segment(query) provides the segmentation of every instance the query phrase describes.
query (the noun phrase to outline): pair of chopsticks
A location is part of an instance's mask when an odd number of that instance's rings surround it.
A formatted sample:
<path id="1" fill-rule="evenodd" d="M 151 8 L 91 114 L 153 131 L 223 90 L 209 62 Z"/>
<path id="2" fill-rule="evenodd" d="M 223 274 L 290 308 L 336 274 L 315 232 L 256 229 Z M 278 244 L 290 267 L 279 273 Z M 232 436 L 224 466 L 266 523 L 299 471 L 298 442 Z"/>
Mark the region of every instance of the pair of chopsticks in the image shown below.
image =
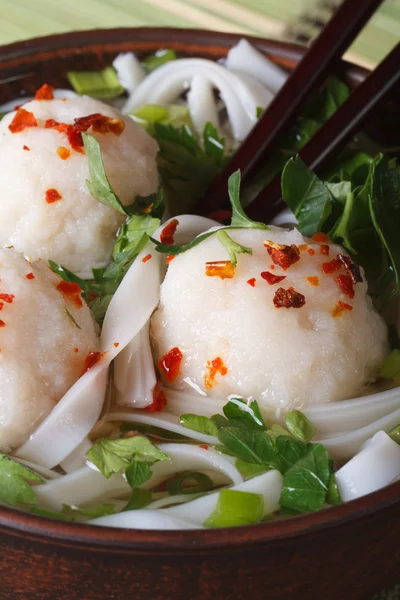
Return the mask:
<path id="1" fill-rule="evenodd" d="M 278 141 L 296 117 L 301 107 L 312 91 L 325 80 L 345 51 L 355 38 L 383 0 L 345 0 L 307 52 L 285 84 L 230 161 L 213 182 L 204 198 L 200 201 L 195 210 L 199 214 L 207 214 L 216 210 L 228 202 L 227 180 L 234 171 L 241 169 L 242 181 L 245 186 L 254 174 L 262 167 L 270 153 L 278 147 Z M 299 155 L 312 168 L 321 168 L 336 153 L 341 150 L 352 135 L 359 130 L 362 124 L 378 103 L 382 101 L 398 82 L 400 75 L 400 43 L 367 79 L 352 93 L 350 97 L 302 150 Z M 249 216 L 258 220 L 266 220 L 278 212 L 282 206 L 280 187 L 280 176 L 262 191 L 246 210 Z"/>

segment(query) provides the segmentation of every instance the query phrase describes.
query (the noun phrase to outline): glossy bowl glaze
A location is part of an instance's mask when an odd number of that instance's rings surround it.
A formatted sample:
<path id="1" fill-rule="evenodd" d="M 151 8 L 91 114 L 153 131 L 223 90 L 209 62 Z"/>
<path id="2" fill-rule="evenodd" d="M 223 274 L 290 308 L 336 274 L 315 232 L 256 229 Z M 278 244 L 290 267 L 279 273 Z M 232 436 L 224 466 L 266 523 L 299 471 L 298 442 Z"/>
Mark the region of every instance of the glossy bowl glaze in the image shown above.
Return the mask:
<path id="1" fill-rule="evenodd" d="M 54 521 L 0 507 L 0 600 L 115 600 L 119 599 L 184 600 L 263 600 L 267 599 L 366 600 L 376 591 L 400 579 L 400 482 L 361 499 L 316 513 L 261 525 L 230 529 L 172 532 L 112 529 Z M 223 57 L 240 36 L 196 30 L 145 28 L 88 31 L 47 37 L 14 44 L 0 48 L 0 103 L 33 94 L 43 82 L 59 87 L 69 87 L 65 75 L 68 70 L 96 69 L 109 65 L 118 52 L 131 51 L 144 55 L 164 47 L 173 48 L 182 56 L 198 56 L 216 59 Z M 254 44 L 279 65 L 289 70 L 294 68 L 305 50 L 294 45 L 251 38 Z M 389 105 L 375 117 L 370 129 L 380 140 L 393 138 L 393 120 L 398 114 Z M 365 70 L 340 62 L 335 72 L 354 88 L 366 75 Z"/>

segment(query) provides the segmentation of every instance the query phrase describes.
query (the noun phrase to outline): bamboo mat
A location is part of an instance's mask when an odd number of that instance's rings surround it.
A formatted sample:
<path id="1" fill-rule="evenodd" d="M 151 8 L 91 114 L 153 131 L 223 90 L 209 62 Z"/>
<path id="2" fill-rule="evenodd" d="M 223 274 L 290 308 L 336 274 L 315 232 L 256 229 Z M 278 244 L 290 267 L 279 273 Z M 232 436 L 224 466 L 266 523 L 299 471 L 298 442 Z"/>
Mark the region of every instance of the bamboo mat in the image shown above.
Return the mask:
<path id="1" fill-rule="evenodd" d="M 321 23 L 326 22 L 338 0 L 69 0 L 65 3 L 61 0 L 0 0 L 0 45 L 28 38 L 80 29 L 115 27 L 155 26 L 196 27 L 283 39 L 307 40 L 318 32 Z M 371 67 L 384 57 L 400 38 L 400 0 L 386 0 L 365 29 L 353 45 L 347 57 L 355 62 Z"/>
<path id="2" fill-rule="evenodd" d="M 294 41 L 306 42 L 317 34 L 320 26 L 328 20 L 339 0 L 67 0 L 0 0 L 0 45 L 43 35 L 96 28 L 151 26 L 195 27 Z M 400 39 L 400 0 L 386 0 L 348 52 L 345 58 L 371 68 L 383 58 Z M 400 584 L 393 589 L 377 595 L 373 600 L 400 600 Z"/>

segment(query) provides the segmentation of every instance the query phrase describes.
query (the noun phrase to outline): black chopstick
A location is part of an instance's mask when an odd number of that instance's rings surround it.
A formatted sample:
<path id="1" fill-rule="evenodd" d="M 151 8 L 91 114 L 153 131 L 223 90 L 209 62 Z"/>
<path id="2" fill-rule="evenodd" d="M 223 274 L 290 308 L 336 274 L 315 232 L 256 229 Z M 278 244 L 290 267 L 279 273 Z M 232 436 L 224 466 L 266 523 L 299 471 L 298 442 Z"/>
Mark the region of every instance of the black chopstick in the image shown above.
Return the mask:
<path id="1" fill-rule="evenodd" d="M 344 147 L 351 137 L 359 131 L 378 105 L 387 97 L 400 82 L 400 42 L 367 78 L 361 85 L 357 87 L 346 101 L 326 123 L 320 129 L 299 153 L 303 161 L 313 170 L 323 169 Z M 259 220 L 269 220 L 283 208 L 284 204 L 281 196 L 280 175 L 253 200 L 253 201 L 246 211 L 250 217 Z"/>
<path id="2" fill-rule="evenodd" d="M 243 184 L 246 184 L 249 179 L 265 160 L 269 153 L 276 148 L 279 139 L 295 117 L 304 102 L 314 88 L 325 80 L 332 69 L 334 63 L 339 60 L 344 52 L 355 38 L 383 0 L 345 0 L 311 46 L 287 81 L 227 165 L 215 179 L 202 200 L 195 207 L 194 212 L 198 214 L 207 214 L 216 210 L 228 200 L 227 189 L 227 180 L 234 171 L 241 168 Z"/>

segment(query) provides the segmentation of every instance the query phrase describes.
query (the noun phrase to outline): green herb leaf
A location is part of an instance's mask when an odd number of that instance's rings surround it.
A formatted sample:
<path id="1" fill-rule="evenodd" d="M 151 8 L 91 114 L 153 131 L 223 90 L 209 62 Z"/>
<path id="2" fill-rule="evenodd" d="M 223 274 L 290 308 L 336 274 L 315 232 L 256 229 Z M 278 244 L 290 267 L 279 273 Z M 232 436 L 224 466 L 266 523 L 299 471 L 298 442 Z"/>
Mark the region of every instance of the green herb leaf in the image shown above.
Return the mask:
<path id="1" fill-rule="evenodd" d="M 268 430 L 266 433 L 270 438 L 273 442 L 275 442 L 277 438 L 283 435 L 284 436 L 289 436 L 289 433 L 285 428 L 278 424 L 273 424 Z"/>
<path id="2" fill-rule="evenodd" d="M 287 471 L 307 454 L 310 445 L 299 441 L 288 435 L 279 435 L 276 439 L 275 446 L 279 459 L 279 471 L 283 474 Z"/>
<path id="3" fill-rule="evenodd" d="M 168 62 L 178 59 L 177 58 L 175 51 L 171 49 L 161 49 L 152 54 L 145 57 L 142 63 L 147 72 L 149 73 Z"/>
<path id="4" fill-rule="evenodd" d="M 400 425 L 397 426 L 388 432 L 389 437 L 398 444 L 400 445 Z"/>
<path id="5" fill-rule="evenodd" d="M 0 454 L 0 501 L 4 502 L 10 505 L 17 506 L 22 504 L 31 505 L 37 504 L 36 495 L 34 489 L 30 486 L 28 482 L 37 483 L 42 483 L 43 481 L 41 477 L 23 465 L 3 454 Z"/>
<path id="6" fill-rule="evenodd" d="M 212 124 L 213 123 L 208 122 L 204 128 L 203 134 L 203 138 L 205 153 L 210 157 L 214 158 L 216 163 L 222 167 L 224 165 L 225 159 L 224 153 L 225 151 L 225 138 L 220 138 L 216 129 Z"/>
<path id="7" fill-rule="evenodd" d="M 134 437 L 115 439 L 104 438 L 95 443 L 87 453 L 87 457 L 100 471 L 108 479 L 113 473 L 117 473 L 129 466 L 132 460 L 140 462 L 152 462 L 168 460 L 168 456 L 154 445 L 146 438 L 142 436 L 134 436 Z"/>
<path id="8" fill-rule="evenodd" d="M 151 462 L 152 463 L 144 462 L 139 462 L 135 460 L 125 469 L 125 474 L 127 481 L 132 488 L 138 487 L 143 483 L 149 480 L 152 476 L 151 465 L 155 463 Z"/>
<path id="9" fill-rule="evenodd" d="M 123 511 L 142 509 L 150 503 L 152 498 L 152 494 L 149 490 L 138 487 L 133 489 L 131 497 L 127 504 L 123 509 Z"/>
<path id="10" fill-rule="evenodd" d="M 85 151 L 88 159 L 89 172 L 90 180 L 85 180 L 90 193 L 95 199 L 125 215 L 129 214 L 122 204 L 119 198 L 115 193 L 112 188 L 106 174 L 101 154 L 100 145 L 96 138 L 88 134 L 82 133 Z"/>
<path id="11" fill-rule="evenodd" d="M 56 274 L 60 276 L 64 281 L 77 283 L 80 287 L 83 293 L 82 294 L 86 301 L 89 301 L 90 284 L 86 281 L 79 277 L 72 272 L 52 260 L 47 260 L 51 270 Z"/>
<path id="12" fill-rule="evenodd" d="M 330 475 L 327 494 L 326 499 L 327 504 L 332 505 L 338 505 L 343 503 L 340 494 L 334 473 L 332 472 Z"/>
<path id="13" fill-rule="evenodd" d="M 274 468 L 280 469 L 280 463 L 279 458 L 269 437 L 263 431 L 252 431 L 237 427 L 221 428 L 218 432 L 218 438 L 234 456 L 247 462 L 268 466 Z"/>
<path id="14" fill-rule="evenodd" d="M 260 522 L 263 516 L 264 508 L 264 500 L 262 495 L 223 488 L 219 493 L 217 504 L 215 509 L 204 523 L 205 527 L 213 528 L 230 527 L 250 524 Z"/>
<path id="15" fill-rule="evenodd" d="M 334 198 L 328 187 L 315 175 L 299 157 L 288 161 L 282 173 L 282 194 L 285 201 L 294 214 L 298 218 L 299 229 L 303 235 L 310 236 L 317 231 L 321 231 L 324 223 L 330 214 L 332 209 Z"/>
<path id="16" fill-rule="evenodd" d="M 228 190 L 232 211 L 231 227 L 244 228 L 253 228 L 257 229 L 268 230 L 268 226 L 263 223 L 250 220 L 245 213 L 240 202 L 240 192 L 241 176 L 240 169 L 231 175 L 228 180 Z"/>
<path id="17" fill-rule="evenodd" d="M 101 71 L 71 71 L 67 72 L 67 78 L 76 93 L 80 95 L 87 95 L 94 98 L 105 99 L 109 99 L 117 97 L 124 93 L 124 88 L 119 81 L 116 72 L 113 67 L 110 66 Z"/>
<path id="18" fill-rule="evenodd" d="M 285 423 L 287 428 L 292 435 L 297 439 L 303 442 L 309 442 L 315 434 L 315 427 L 303 413 L 297 410 L 291 410 L 286 413 L 285 418 Z"/>
<path id="19" fill-rule="evenodd" d="M 180 416 L 180 422 L 184 427 L 207 435 L 216 436 L 218 435 L 218 428 L 216 424 L 210 419 L 206 417 L 188 413 Z"/>
<path id="20" fill-rule="evenodd" d="M 236 426 L 238 425 L 242 425 L 251 430 L 258 430 L 265 431 L 267 428 L 257 402 L 256 400 L 247 401 L 241 398 L 230 398 L 229 402 L 223 407 L 223 412 L 230 422 Z"/>
<path id="21" fill-rule="evenodd" d="M 240 253 L 252 254 L 252 249 L 244 246 L 237 243 L 227 234 L 225 230 L 219 230 L 217 233 L 217 238 L 224 246 L 228 252 L 230 259 L 231 263 L 236 266 L 237 262 L 237 254 Z"/>
<path id="22" fill-rule="evenodd" d="M 291 466 L 284 474 L 284 481 L 280 501 L 281 506 L 304 512 L 309 512 L 321 509 L 324 503 L 327 492 L 330 479 L 329 457 L 325 448 L 320 444 L 308 444 L 306 454 Z M 277 442 L 282 439 L 278 438 Z"/>
<path id="23" fill-rule="evenodd" d="M 168 480 L 166 484 L 166 489 L 170 495 L 188 494 L 205 492 L 214 488 L 214 484 L 210 477 L 204 473 L 192 471 L 184 471 L 175 475 Z M 195 485 L 192 484 L 196 481 Z"/>
<path id="24" fill-rule="evenodd" d="M 384 362 L 381 367 L 378 376 L 387 379 L 397 379 L 400 375 L 400 349 L 393 349 L 390 353 L 386 358 Z"/>
<path id="25" fill-rule="evenodd" d="M 235 464 L 236 468 L 238 469 L 242 476 L 248 479 L 259 475 L 271 469 L 267 466 L 257 464 L 248 462 L 240 459 L 238 459 Z"/>

